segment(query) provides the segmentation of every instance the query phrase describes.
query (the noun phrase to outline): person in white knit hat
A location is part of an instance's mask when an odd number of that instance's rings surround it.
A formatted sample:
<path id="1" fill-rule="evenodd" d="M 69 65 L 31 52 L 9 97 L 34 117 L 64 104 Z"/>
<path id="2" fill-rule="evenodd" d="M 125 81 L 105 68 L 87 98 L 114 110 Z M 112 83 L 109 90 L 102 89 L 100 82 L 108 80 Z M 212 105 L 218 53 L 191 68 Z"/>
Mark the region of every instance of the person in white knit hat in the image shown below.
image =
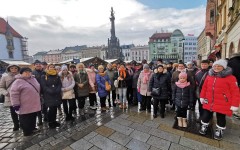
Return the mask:
<path id="1" fill-rule="evenodd" d="M 223 132 L 226 128 L 226 115 L 228 116 L 232 116 L 233 112 L 237 112 L 240 98 L 239 88 L 238 87 L 236 78 L 232 75 L 232 69 L 229 67 L 227 67 L 227 61 L 222 59 L 220 59 L 213 63 L 213 68 L 209 70 L 208 76 L 206 78 L 203 85 L 200 95 L 200 100 L 203 105 L 203 113 L 201 117 L 201 128 L 199 131 L 200 134 L 204 135 L 206 134 L 209 123 L 212 117 L 214 112 L 216 112 L 216 116 L 217 120 L 216 129 L 214 136 L 215 139 L 220 140 L 221 140 L 223 136 Z"/>

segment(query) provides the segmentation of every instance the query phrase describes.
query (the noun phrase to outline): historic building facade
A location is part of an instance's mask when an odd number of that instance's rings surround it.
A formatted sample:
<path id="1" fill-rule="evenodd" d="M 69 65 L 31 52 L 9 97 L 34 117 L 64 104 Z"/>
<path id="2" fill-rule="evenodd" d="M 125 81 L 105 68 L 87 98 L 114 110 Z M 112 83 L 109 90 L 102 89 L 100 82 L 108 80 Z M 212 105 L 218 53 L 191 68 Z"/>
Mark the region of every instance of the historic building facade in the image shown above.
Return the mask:
<path id="1" fill-rule="evenodd" d="M 135 46 L 137 47 L 132 47 L 130 50 L 130 58 L 131 58 L 130 60 L 141 61 L 144 59 L 148 61 L 149 59 L 149 46 Z M 126 60 L 126 61 L 130 61 L 128 60 Z"/>
<path id="2" fill-rule="evenodd" d="M 86 45 L 82 45 L 82 46 L 66 47 L 65 47 L 61 53 L 61 61 L 63 61 L 71 59 L 78 59 L 82 58 L 82 55 L 81 50 L 85 48 L 87 48 L 87 47 Z"/>
<path id="3" fill-rule="evenodd" d="M 58 63 L 62 61 L 61 58 L 61 52 L 64 50 L 58 50 L 60 49 L 56 50 L 51 50 L 46 53 L 47 54 L 43 56 L 43 61 L 46 61 L 48 63 Z"/>
<path id="4" fill-rule="evenodd" d="M 211 44 L 210 46 L 211 40 L 209 36 L 206 36 L 205 32 L 205 28 L 198 37 L 197 39 L 198 43 L 197 48 L 197 54 L 199 62 L 202 60 L 204 60 L 208 59 L 208 55 L 210 54 L 211 50 Z"/>
<path id="5" fill-rule="evenodd" d="M 33 55 L 33 61 L 38 60 L 42 62 L 44 61 L 44 56 L 48 53 L 45 51 L 40 51 L 42 52 L 37 52 L 37 53 Z"/>
<path id="6" fill-rule="evenodd" d="M 118 38 L 116 37 L 115 32 L 115 18 L 113 8 L 111 8 L 111 15 L 110 19 L 111 23 L 111 36 L 109 40 L 108 38 L 108 49 L 106 53 L 106 58 L 109 59 L 122 59 L 122 60 L 124 59 L 122 54 L 122 50 L 120 46 L 120 42 Z"/>
<path id="7" fill-rule="evenodd" d="M 226 32 L 228 36 L 227 40 L 226 51 L 226 58 L 230 58 L 234 53 L 240 53 L 240 1 L 238 0 L 230 0 L 229 6 L 228 10 L 229 10 L 228 14 L 229 18 L 228 17 L 229 23 L 228 28 Z"/>
<path id="8" fill-rule="evenodd" d="M 127 61 L 134 60 L 133 58 L 132 60 L 131 53 L 131 48 L 134 48 L 135 47 L 134 44 L 130 44 L 128 45 L 123 45 L 121 46 L 122 50 L 122 53 L 124 57 L 124 60 L 122 61 Z"/>
<path id="9" fill-rule="evenodd" d="M 187 62 L 192 61 L 196 61 L 197 59 L 197 47 L 198 43 L 197 41 L 197 37 L 193 36 L 195 35 L 188 34 L 188 36 L 185 36 L 184 39 L 185 39 L 184 42 L 184 46 L 183 44 L 184 50 L 184 58 L 185 56 L 184 61 Z"/>
<path id="10" fill-rule="evenodd" d="M 149 39 L 149 60 L 151 60 L 155 61 L 159 58 L 163 59 L 164 62 L 177 62 L 181 60 L 183 60 L 183 49 L 184 35 L 178 28 L 171 33 L 154 33 Z"/>
<path id="11" fill-rule="evenodd" d="M 28 55 L 27 42 L 27 38 L 26 38 L 21 35 L 8 24 L 10 23 L 6 22 L 3 18 L 0 18 L 0 54 L 1 52 L 0 59 L 3 60 L 19 60 L 28 61 L 29 57 Z"/>

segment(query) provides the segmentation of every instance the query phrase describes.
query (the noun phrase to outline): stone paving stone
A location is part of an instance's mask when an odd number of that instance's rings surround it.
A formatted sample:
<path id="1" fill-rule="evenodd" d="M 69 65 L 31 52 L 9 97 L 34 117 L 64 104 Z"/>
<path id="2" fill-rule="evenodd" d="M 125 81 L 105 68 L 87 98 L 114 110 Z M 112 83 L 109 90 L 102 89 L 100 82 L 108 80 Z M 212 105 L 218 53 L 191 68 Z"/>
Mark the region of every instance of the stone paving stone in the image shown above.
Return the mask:
<path id="1" fill-rule="evenodd" d="M 101 149 L 95 146 L 93 146 L 93 147 L 88 150 L 101 150 Z"/>
<path id="2" fill-rule="evenodd" d="M 12 137 L 13 133 L 7 133 L 2 136 L 3 137 Z"/>
<path id="3" fill-rule="evenodd" d="M 111 121 L 114 122 L 115 122 L 125 126 L 128 126 L 132 124 L 133 122 L 119 117 L 116 118 Z"/>
<path id="4" fill-rule="evenodd" d="M 192 149 L 199 150 L 219 150 L 221 149 L 205 144 L 194 140 L 188 139 L 190 138 L 181 137 L 179 144 L 183 145 L 184 146 L 188 147 Z"/>
<path id="5" fill-rule="evenodd" d="M 171 127 L 173 126 L 163 125 L 165 124 L 160 124 L 158 128 L 159 129 L 164 131 L 169 132 L 173 134 L 175 134 L 180 136 L 184 136 L 184 131 L 178 130 Z"/>
<path id="6" fill-rule="evenodd" d="M 0 141 L 2 143 L 7 142 L 12 139 L 10 138 L 2 138 Z"/>
<path id="7" fill-rule="evenodd" d="M 152 128 L 149 132 L 149 134 L 153 135 L 160 138 L 167 140 L 171 142 L 178 143 L 180 138 L 180 136 L 174 134 L 159 130 L 160 129 L 156 129 Z"/>
<path id="8" fill-rule="evenodd" d="M 151 146 L 149 150 L 160 150 L 158 148 Z"/>
<path id="9" fill-rule="evenodd" d="M 103 136 L 99 135 L 96 136 L 90 140 L 88 141 L 90 142 L 96 146 L 104 150 L 114 150 L 112 149 L 117 150 L 121 150 L 125 149 L 124 147 L 113 141 Z"/>
<path id="10" fill-rule="evenodd" d="M 117 132 L 114 133 L 108 138 L 124 146 L 129 142 L 132 138 L 124 134 Z"/>
<path id="11" fill-rule="evenodd" d="M 144 125 L 136 123 L 133 123 L 133 124 L 128 127 L 135 129 L 136 130 L 137 130 L 147 133 L 151 130 L 151 127 L 148 127 Z"/>
<path id="12" fill-rule="evenodd" d="M 194 134 L 187 132 L 185 132 L 184 135 L 184 137 L 197 141 L 203 143 L 216 147 L 219 147 L 219 141 L 212 139 L 207 138 L 203 136 Z"/>
<path id="13" fill-rule="evenodd" d="M 82 149 L 80 150 L 87 150 L 93 146 L 94 145 L 90 143 L 84 139 L 80 139 L 82 140 L 79 140 L 69 146 L 73 149 L 76 150 Z"/>
<path id="14" fill-rule="evenodd" d="M 10 143 L 5 147 L 3 148 L 5 149 L 13 149 L 18 146 L 18 143 Z"/>
<path id="15" fill-rule="evenodd" d="M 112 129 L 117 131 L 126 135 L 130 135 L 131 133 L 134 129 L 130 128 L 126 126 L 124 126 L 114 122 L 110 122 L 104 125 Z"/>
<path id="16" fill-rule="evenodd" d="M 240 143 L 240 134 L 236 134 L 238 135 L 229 132 L 227 133 L 224 132 L 223 139 L 224 141 L 228 141 L 233 143 L 238 144 Z"/>
<path id="17" fill-rule="evenodd" d="M 149 139 L 150 135 L 146 133 L 139 131 L 136 130 L 134 131 L 130 134 L 130 138 L 131 137 L 140 141 L 145 142 Z"/>
<path id="18" fill-rule="evenodd" d="M 33 145 L 30 147 L 25 150 L 39 150 L 41 148 L 38 144 L 34 144 L 36 145 Z"/>
<path id="19" fill-rule="evenodd" d="M 147 119 L 137 117 L 135 116 L 131 116 L 126 119 L 137 123 L 143 124 L 142 123 Z"/>
<path id="20" fill-rule="evenodd" d="M 146 120 L 143 124 L 143 125 L 154 128 L 158 128 L 160 124 L 161 123 L 157 123 L 149 120 Z"/>
<path id="21" fill-rule="evenodd" d="M 191 150 L 191 149 L 181 145 L 175 143 L 171 143 L 170 148 L 169 150 Z"/>
<path id="22" fill-rule="evenodd" d="M 135 139 L 133 139 L 125 146 L 129 149 L 134 150 L 148 150 L 150 147 L 150 145 L 146 143 L 139 141 Z"/>
<path id="23" fill-rule="evenodd" d="M 56 139 L 50 142 L 51 145 L 54 146 L 63 141 L 66 139 L 64 136 L 60 136 L 62 137 L 59 137 Z"/>
<path id="24" fill-rule="evenodd" d="M 68 146 L 69 147 L 67 147 L 62 150 L 74 150 L 72 148 Z"/>
<path id="25" fill-rule="evenodd" d="M 50 142 L 55 140 L 55 138 L 51 137 L 48 138 L 44 140 L 39 143 L 41 147 L 42 146 L 43 146 L 50 143 Z"/>
<path id="26" fill-rule="evenodd" d="M 237 144 L 222 140 L 222 141 L 219 142 L 220 146 L 221 149 L 230 150 L 239 150 L 240 148 L 240 143 Z"/>
<path id="27" fill-rule="evenodd" d="M 77 141 L 78 140 L 82 138 L 91 132 L 98 128 L 98 126 L 94 124 L 90 126 L 84 130 L 83 130 L 80 132 L 78 132 L 72 135 L 71 138 Z"/>
<path id="28" fill-rule="evenodd" d="M 88 141 L 89 140 L 96 136 L 97 135 L 99 135 L 97 133 L 93 131 L 93 132 L 90 133 L 83 138 Z"/>
<path id="29" fill-rule="evenodd" d="M 168 150 L 170 146 L 170 141 L 166 141 L 166 140 L 153 136 L 152 136 L 148 139 L 147 143 L 157 148 L 164 150 Z"/>
<path id="30" fill-rule="evenodd" d="M 129 117 L 130 116 L 126 114 L 122 114 L 118 117 L 125 119 Z"/>
<path id="31" fill-rule="evenodd" d="M 62 147 L 66 147 L 75 142 L 76 142 L 76 141 L 70 138 L 66 139 L 63 141 L 59 143 L 58 143 L 51 148 L 54 149 L 58 150 L 64 148 Z"/>
<path id="32" fill-rule="evenodd" d="M 115 131 L 110 128 L 109 128 L 105 126 L 102 126 L 98 128 L 94 131 L 106 137 L 108 137 L 115 132 Z"/>

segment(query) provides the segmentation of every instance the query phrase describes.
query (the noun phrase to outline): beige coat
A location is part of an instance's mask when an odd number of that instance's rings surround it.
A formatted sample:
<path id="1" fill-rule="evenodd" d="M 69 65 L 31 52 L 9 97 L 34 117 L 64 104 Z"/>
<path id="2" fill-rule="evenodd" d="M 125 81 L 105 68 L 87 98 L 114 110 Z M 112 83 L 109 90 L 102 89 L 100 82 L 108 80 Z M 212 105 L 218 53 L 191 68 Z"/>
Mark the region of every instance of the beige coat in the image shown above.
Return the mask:
<path id="1" fill-rule="evenodd" d="M 3 74 L 3 75 L 0 81 L 0 93 L 5 96 L 5 99 L 4 106 L 12 106 L 11 104 L 9 90 L 10 92 L 11 86 L 13 84 L 11 84 L 14 79 L 15 79 L 15 75 L 14 75 L 11 73 L 7 73 Z M 10 88 L 9 86 L 10 84 Z"/>

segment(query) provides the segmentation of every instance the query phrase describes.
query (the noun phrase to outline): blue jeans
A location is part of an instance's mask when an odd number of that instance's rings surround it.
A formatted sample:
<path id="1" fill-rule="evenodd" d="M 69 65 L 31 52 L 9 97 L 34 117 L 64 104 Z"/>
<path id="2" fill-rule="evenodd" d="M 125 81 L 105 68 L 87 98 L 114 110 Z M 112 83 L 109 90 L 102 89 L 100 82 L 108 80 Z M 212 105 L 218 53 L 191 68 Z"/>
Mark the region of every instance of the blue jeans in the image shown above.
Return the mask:
<path id="1" fill-rule="evenodd" d="M 126 96 L 127 92 L 127 88 L 118 88 L 118 92 L 120 101 L 122 103 L 126 103 L 127 99 Z"/>

